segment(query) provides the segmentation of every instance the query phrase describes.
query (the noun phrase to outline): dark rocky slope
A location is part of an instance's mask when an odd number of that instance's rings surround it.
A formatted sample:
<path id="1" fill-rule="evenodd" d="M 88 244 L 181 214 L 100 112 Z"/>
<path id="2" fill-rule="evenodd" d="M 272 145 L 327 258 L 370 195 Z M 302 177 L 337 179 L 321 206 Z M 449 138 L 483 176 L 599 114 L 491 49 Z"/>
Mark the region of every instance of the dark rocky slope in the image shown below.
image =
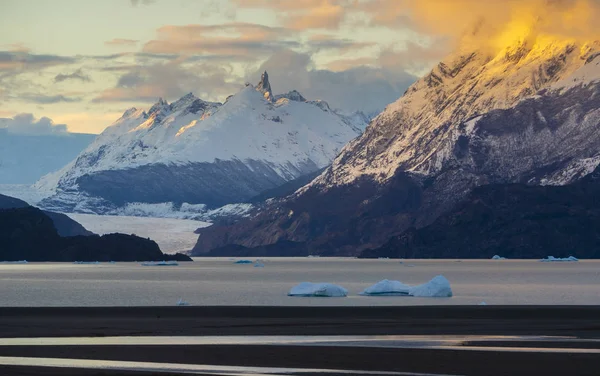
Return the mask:
<path id="1" fill-rule="evenodd" d="M 39 209 L 31 207 L 0 210 L 0 261 L 9 261 L 25 260 L 32 261 L 134 261 L 141 260 L 157 261 L 174 259 L 184 261 L 191 259 L 184 255 L 167 255 L 162 253 L 157 244 L 153 241 L 130 235 L 119 234 L 64 237 L 59 235 L 51 218 Z"/>
<path id="2" fill-rule="evenodd" d="M 364 251 L 360 257 L 421 258 L 490 258 L 495 255 L 511 258 L 543 258 L 549 255 L 557 257 L 600 258 L 600 168 L 581 182 L 566 186 L 530 186 L 519 184 L 482 186 L 475 189 L 467 198 L 448 213 L 439 218 L 432 224 L 419 229 L 412 228 L 399 236 L 395 236 L 382 247 Z"/>

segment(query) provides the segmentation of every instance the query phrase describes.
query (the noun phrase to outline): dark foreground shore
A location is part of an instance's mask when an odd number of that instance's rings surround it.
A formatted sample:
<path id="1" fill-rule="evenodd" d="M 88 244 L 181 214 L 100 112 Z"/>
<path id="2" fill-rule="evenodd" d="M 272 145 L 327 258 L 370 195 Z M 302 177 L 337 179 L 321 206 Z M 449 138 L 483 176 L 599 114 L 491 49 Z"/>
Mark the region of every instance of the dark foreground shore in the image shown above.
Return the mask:
<path id="1" fill-rule="evenodd" d="M 480 335 L 556 336 L 584 339 L 600 339 L 600 307 L 590 306 L 449 306 L 445 307 L 142 307 L 120 308 L 0 308 L 0 356 L 112 360 L 167 363 L 275 367 L 319 368 L 331 369 L 408 372 L 462 375 L 600 375 L 600 352 L 550 352 L 489 351 L 486 344 L 464 343 L 470 349 L 388 348 L 366 347 L 276 345 L 162 345 L 6 346 L 1 338 L 40 337 L 166 336 L 263 335 Z M 121 371 L 91 371 L 28 367 L 0 366 L 0 375 L 128 375 L 132 373 Z M 600 349 L 593 341 L 580 344 L 554 339 L 535 346 L 543 348 L 565 348 Z M 506 341 L 496 343 L 502 347 L 528 347 L 527 343 Z M 139 371 L 136 375 L 156 375 Z"/>

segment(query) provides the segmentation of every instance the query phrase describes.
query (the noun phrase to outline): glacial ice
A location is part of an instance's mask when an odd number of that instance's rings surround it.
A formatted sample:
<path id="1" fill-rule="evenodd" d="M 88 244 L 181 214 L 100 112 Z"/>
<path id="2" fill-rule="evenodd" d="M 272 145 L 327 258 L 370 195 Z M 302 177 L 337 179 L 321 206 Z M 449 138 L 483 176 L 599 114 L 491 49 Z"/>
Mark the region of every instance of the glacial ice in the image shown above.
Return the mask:
<path id="1" fill-rule="evenodd" d="M 96 265 L 101 263 L 98 261 L 74 261 L 73 264 L 80 264 L 84 265 L 88 264 L 91 265 Z"/>
<path id="2" fill-rule="evenodd" d="M 288 296 L 305 297 L 346 297 L 348 293 L 346 289 L 340 286 L 334 284 L 326 283 L 316 283 L 304 282 L 294 287 L 289 291 Z"/>
<path id="3" fill-rule="evenodd" d="M 492 258 L 492 260 L 506 260 L 506 258 L 498 255 L 494 255 Z"/>
<path id="4" fill-rule="evenodd" d="M 572 256 L 570 256 L 566 258 L 556 258 L 553 256 L 548 256 L 547 258 L 539 260 L 539 261 L 544 262 L 576 262 L 580 260 Z"/>
<path id="5" fill-rule="evenodd" d="M 254 267 L 260 268 L 264 268 L 265 267 L 264 263 L 261 262 L 257 260 L 254 264 Z"/>
<path id="6" fill-rule="evenodd" d="M 443 275 L 438 275 L 428 282 L 424 284 L 415 286 L 410 286 L 398 281 L 383 280 L 364 290 L 360 295 L 371 296 L 402 296 L 425 297 L 452 297 L 452 290 L 449 282 Z"/>
<path id="7" fill-rule="evenodd" d="M 142 262 L 141 265 L 144 266 L 177 266 L 179 265 L 177 261 L 159 261 L 157 262 Z"/>
<path id="8" fill-rule="evenodd" d="M 176 305 L 179 306 L 188 306 L 191 304 L 185 301 L 181 298 L 177 301 Z"/>
<path id="9" fill-rule="evenodd" d="M 29 263 L 25 260 L 21 260 L 17 261 L 0 261 L 0 264 L 25 264 Z"/>

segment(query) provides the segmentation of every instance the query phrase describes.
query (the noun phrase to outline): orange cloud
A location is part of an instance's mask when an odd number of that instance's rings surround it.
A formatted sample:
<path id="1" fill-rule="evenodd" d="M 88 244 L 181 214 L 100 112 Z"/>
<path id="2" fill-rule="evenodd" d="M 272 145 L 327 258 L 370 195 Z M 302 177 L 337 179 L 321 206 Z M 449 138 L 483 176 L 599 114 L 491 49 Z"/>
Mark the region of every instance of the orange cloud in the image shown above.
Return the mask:
<path id="1" fill-rule="evenodd" d="M 126 39 L 120 38 L 116 38 L 105 42 L 104 44 L 108 46 L 115 47 L 133 47 L 137 45 L 138 41 L 139 40 Z"/>
<path id="2" fill-rule="evenodd" d="M 291 33 L 288 29 L 272 27 L 257 24 L 237 22 L 217 25 L 188 25 L 180 26 L 170 25 L 161 27 L 158 31 L 158 38 L 146 43 L 143 48 L 143 52 L 157 53 L 202 54 L 217 55 L 256 56 L 262 54 L 275 52 L 283 48 L 294 48 L 301 44 L 297 41 L 289 39 Z"/>
<path id="3" fill-rule="evenodd" d="M 237 6 L 247 8 L 269 8 L 273 9 L 277 12 L 285 26 L 296 30 L 315 29 L 333 29 L 338 28 L 343 21 L 352 4 L 351 0 L 281 0 L 277 1 L 265 0 L 234 0 Z"/>
<path id="4" fill-rule="evenodd" d="M 480 46 L 487 45 L 497 49 L 517 40 L 535 39 L 543 35 L 562 38 L 583 39 L 594 39 L 600 37 L 600 30 L 595 23 L 600 13 L 600 3 L 596 0 L 512 0 L 492 1 L 470 0 L 366 0 L 357 2 L 357 7 L 367 14 L 372 24 L 393 27 L 408 27 L 425 34 L 448 37 L 456 42 Z"/>

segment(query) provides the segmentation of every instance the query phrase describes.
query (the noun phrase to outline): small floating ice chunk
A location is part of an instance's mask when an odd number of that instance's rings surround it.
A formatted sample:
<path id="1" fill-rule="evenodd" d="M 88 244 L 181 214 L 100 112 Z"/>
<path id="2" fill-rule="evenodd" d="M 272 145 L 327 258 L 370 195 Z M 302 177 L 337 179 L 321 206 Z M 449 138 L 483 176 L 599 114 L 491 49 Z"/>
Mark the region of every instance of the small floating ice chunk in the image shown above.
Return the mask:
<path id="1" fill-rule="evenodd" d="M 378 295 L 381 296 L 408 296 L 409 292 L 410 286 L 403 283 L 399 281 L 389 280 L 385 279 L 366 289 L 359 295 L 374 296 Z"/>
<path id="2" fill-rule="evenodd" d="M 320 256 L 318 255 L 309 255 L 306 257 L 311 258 L 320 258 Z"/>
<path id="3" fill-rule="evenodd" d="M 440 275 L 435 277 L 430 281 L 424 284 L 415 286 L 410 286 L 398 281 L 394 281 L 384 280 L 379 282 L 363 291 L 360 295 L 373 296 L 380 296 L 384 295 L 393 296 L 433 297 L 452 297 L 452 292 L 449 281 L 443 276 Z"/>
<path id="4" fill-rule="evenodd" d="M 17 261 L 1 261 L 0 264 L 26 264 L 29 262 L 25 260 L 19 260 Z"/>
<path id="5" fill-rule="evenodd" d="M 91 265 L 96 265 L 101 263 L 98 261 L 74 261 L 73 264 L 80 264 L 84 265 L 88 264 Z"/>
<path id="6" fill-rule="evenodd" d="M 179 306 L 188 306 L 191 304 L 185 301 L 181 298 L 177 301 L 176 305 Z"/>
<path id="7" fill-rule="evenodd" d="M 250 260 L 239 260 L 234 262 L 236 264 L 251 264 L 254 263 Z"/>
<path id="8" fill-rule="evenodd" d="M 348 293 L 346 289 L 340 286 L 334 284 L 326 283 L 316 283 L 304 282 L 294 287 L 289 291 L 288 296 L 305 297 L 346 297 Z"/>
<path id="9" fill-rule="evenodd" d="M 487 306 L 487 303 L 485 301 L 483 301 L 477 304 L 480 306 Z"/>
<path id="10" fill-rule="evenodd" d="M 566 258 L 556 258 L 553 256 L 548 256 L 547 258 L 539 260 L 539 261 L 544 262 L 575 262 L 579 261 L 578 259 L 572 256 L 570 256 Z"/>
<path id="11" fill-rule="evenodd" d="M 492 258 L 492 260 L 506 260 L 506 258 L 498 255 L 494 255 Z"/>
<path id="12" fill-rule="evenodd" d="M 142 262 L 141 265 L 144 266 L 177 266 L 179 265 L 177 261 L 162 261 L 152 262 L 148 261 L 150 262 Z"/>
<path id="13" fill-rule="evenodd" d="M 391 258 L 387 257 L 378 257 L 378 259 L 384 260 L 388 260 Z"/>
<path id="14" fill-rule="evenodd" d="M 261 261 L 257 261 L 254 263 L 254 267 L 259 268 L 263 268 L 265 267 L 264 263 L 260 262 Z"/>

